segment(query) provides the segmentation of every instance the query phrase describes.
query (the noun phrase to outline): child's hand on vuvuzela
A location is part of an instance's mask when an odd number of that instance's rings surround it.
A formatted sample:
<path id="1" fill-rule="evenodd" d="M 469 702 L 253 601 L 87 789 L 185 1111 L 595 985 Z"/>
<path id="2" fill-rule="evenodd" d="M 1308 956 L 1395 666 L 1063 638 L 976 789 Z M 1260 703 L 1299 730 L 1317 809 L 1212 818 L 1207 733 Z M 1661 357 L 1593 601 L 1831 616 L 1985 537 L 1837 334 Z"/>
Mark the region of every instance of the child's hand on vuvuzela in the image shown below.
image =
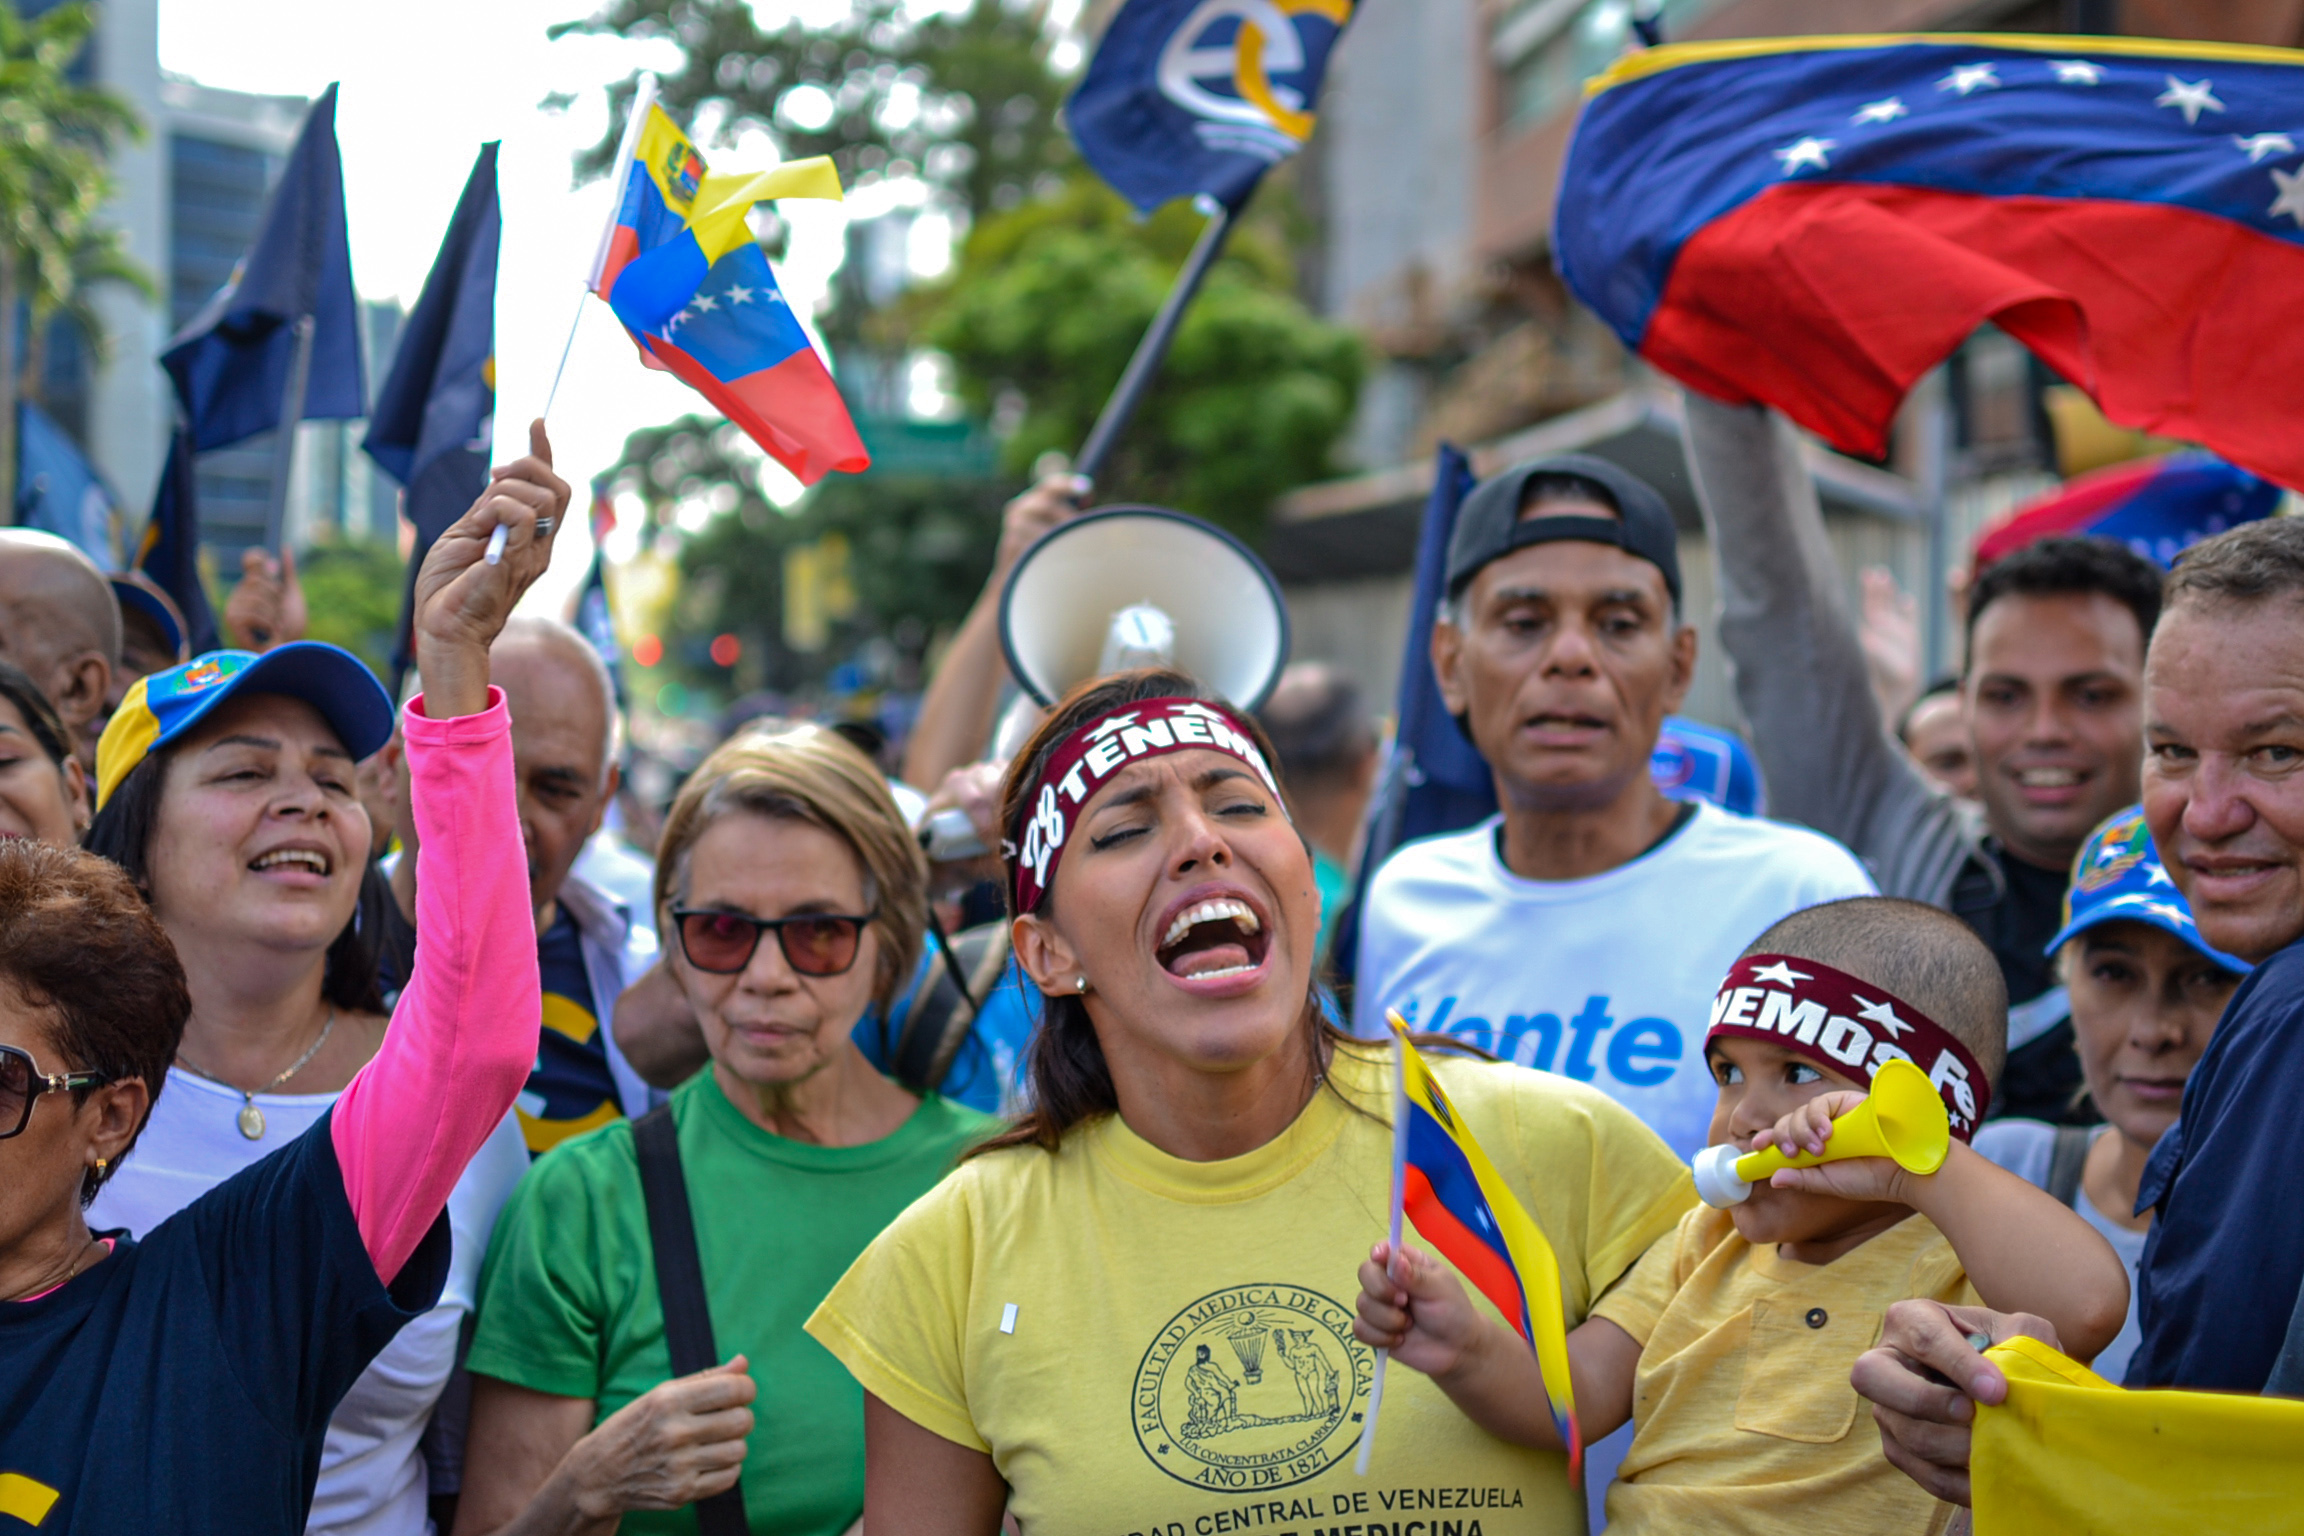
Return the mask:
<path id="1" fill-rule="evenodd" d="M 1820 1154 L 1831 1136 L 1833 1119 L 1863 1103 L 1867 1095 L 1860 1091 L 1833 1091 L 1812 1098 L 1781 1118 L 1773 1127 L 1761 1129 L 1753 1138 L 1752 1150 L 1759 1151 L 1771 1146 L 1780 1146 L 1788 1156 L 1804 1153 Z"/>
<path id="2" fill-rule="evenodd" d="M 1360 1284 L 1354 1332 L 1363 1343 L 1387 1350 L 1402 1363 L 1433 1378 L 1447 1377 L 1458 1369 L 1492 1323 L 1474 1308 L 1455 1275 L 1437 1259 L 1403 1245 L 1396 1253 L 1388 1242 L 1379 1242 L 1357 1272 Z"/>
<path id="3" fill-rule="evenodd" d="M 1858 1156 L 1808 1167 L 1775 1170 L 1767 1180 L 1771 1187 L 1830 1195 L 1857 1201 L 1890 1201 L 1909 1204 L 1909 1174 L 1886 1156 Z M 1773 1127 L 1761 1129 L 1753 1138 L 1753 1151 L 1778 1146 L 1788 1155 L 1824 1153 L 1833 1135 L 1833 1120 L 1865 1103 L 1866 1093 L 1846 1089 L 1817 1095 L 1781 1118 Z"/>

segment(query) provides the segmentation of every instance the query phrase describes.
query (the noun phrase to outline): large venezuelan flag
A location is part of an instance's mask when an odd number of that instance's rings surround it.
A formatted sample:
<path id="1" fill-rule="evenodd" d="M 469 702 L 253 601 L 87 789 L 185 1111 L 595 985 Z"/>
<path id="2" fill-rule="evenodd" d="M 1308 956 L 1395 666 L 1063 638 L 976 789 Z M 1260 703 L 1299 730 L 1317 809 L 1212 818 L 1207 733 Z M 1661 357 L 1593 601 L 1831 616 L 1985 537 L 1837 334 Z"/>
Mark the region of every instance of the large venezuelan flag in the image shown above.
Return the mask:
<path id="1" fill-rule="evenodd" d="M 746 222 L 755 203 L 779 197 L 841 198 L 839 180 L 829 158 L 817 157 L 754 174 L 710 174 L 700 153 L 661 108 L 649 104 L 622 175 L 622 201 L 591 288 L 613 307 L 651 366 L 668 370 L 696 389 L 806 485 L 830 471 L 861 472 L 870 462 L 835 383 L 788 305 Z"/>
<path id="2" fill-rule="evenodd" d="M 1845 36 L 1673 45 L 1627 56 L 1596 81 L 1571 145 L 1556 213 L 1555 248 L 1564 278 L 1641 357 L 1695 389 L 1730 402 L 1766 401 L 1844 449 L 1877 455 L 1907 388 L 1981 323 L 1991 320 L 2092 396 L 2112 421 L 2205 445 L 2238 465 L 2291 485 L 2304 485 L 2304 432 L 2297 429 L 2293 386 L 2304 363 L 2304 53 L 2270 48 L 2099 37 Z"/>
<path id="3" fill-rule="evenodd" d="M 1579 1475 L 1583 1445 L 1574 1412 L 1559 1266 L 1551 1245 L 1457 1114 L 1445 1092 L 1411 1042 L 1404 1024 L 1396 1013 L 1391 1018 L 1402 1073 L 1404 1142 L 1401 1201 L 1416 1230 L 1496 1307 L 1536 1354 L 1552 1414 L 1568 1452 L 1571 1479 Z"/>

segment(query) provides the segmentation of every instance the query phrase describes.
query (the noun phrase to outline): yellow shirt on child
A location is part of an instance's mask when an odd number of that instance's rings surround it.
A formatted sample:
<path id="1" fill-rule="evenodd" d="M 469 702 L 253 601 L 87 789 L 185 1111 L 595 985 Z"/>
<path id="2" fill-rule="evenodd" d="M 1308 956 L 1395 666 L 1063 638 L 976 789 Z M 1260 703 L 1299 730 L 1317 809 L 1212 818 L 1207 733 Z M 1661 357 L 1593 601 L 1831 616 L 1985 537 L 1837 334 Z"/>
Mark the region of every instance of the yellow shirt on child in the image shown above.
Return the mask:
<path id="1" fill-rule="evenodd" d="M 1490 1536 L 1584 1530 L 1583 1500 L 1566 1482 L 1563 1455 L 1511 1446 L 1480 1431 L 1423 1375 L 1391 1369 L 1369 1477 L 1352 1474 L 1375 1357 L 1352 1336 L 1357 1266 L 1385 1232 L 1391 1179 L 1390 1046 L 1340 1048 L 1325 1089 L 1276 1140 L 1240 1158 L 1195 1164 L 1159 1152 L 1112 1115 L 1073 1130 L 1057 1152 L 1014 1148 L 972 1159 L 911 1207 L 864 1252 L 806 1325 L 873 1395 L 934 1434 L 992 1455 L 1023 1531 L 1068 1536 L 1314 1536 L 1375 1531 Z M 1513 1066 L 1437 1056 L 1432 1065 L 1460 1112 L 1558 1251 L 1570 1325 L 1694 1200 L 1686 1170 L 1650 1130 L 1603 1094 L 1568 1079 Z"/>
<path id="2" fill-rule="evenodd" d="M 1686 1214 L 1590 1312 L 1618 1324 L 1643 1346 L 1635 1382 L 1635 1434 L 1606 1501 L 1610 1536 L 1698 1530 L 1780 1536 L 1790 1527 L 1833 1532 L 1939 1532 L 1953 1512 L 1886 1461 L 1869 1414 L 1863 1414 L 1849 1377 L 1856 1358 L 1877 1343 L 1887 1306 L 1907 1297 L 1979 1305 L 1959 1259 L 1934 1225 L 1915 1213 L 1827 1265 L 1801 1264 L 1739 1237 L 1728 1212 L 1699 1206 Z"/>

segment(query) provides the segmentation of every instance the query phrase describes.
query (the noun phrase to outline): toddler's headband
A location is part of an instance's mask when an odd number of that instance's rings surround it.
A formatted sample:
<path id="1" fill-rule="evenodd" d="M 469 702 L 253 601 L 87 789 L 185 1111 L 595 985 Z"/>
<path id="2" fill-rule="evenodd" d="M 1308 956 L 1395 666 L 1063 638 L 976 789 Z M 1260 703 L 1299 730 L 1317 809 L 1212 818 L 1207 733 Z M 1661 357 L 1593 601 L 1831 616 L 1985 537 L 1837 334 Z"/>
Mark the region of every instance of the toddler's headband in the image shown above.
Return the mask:
<path id="1" fill-rule="evenodd" d="M 1989 1081 L 1975 1057 L 1957 1038 L 1925 1014 L 1881 988 L 1819 962 L 1764 953 L 1747 957 L 1733 964 L 1712 1005 L 1707 1039 L 1725 1035 L 1771 1041 L 1828 1069 L 1869 1084 L 1880 1065 L 1890 1058 L 1903 1058 L 1925 1071 L 1946 1102 L 1953 1134 L 1966 1142 L 1981 1122 L 1990 1097 Z"/>
<path id="2" fill-rule="evenodd" d="M 1082 808 L 1104 780 L 1127 763 L 1178 751 L 1213 750 L 1231 755 L 1252 768 L 1277 799 L 1281 792 L 1244 719 L 1224 705 L 1183 698 L 1161 698 L 1119 706 L 1077 727 L 1048 758 L 1002 852 L 1013 861 L 1013 909 L 1019 915 L 1033 911 L 1045 897 L 1061 855 Z"/>

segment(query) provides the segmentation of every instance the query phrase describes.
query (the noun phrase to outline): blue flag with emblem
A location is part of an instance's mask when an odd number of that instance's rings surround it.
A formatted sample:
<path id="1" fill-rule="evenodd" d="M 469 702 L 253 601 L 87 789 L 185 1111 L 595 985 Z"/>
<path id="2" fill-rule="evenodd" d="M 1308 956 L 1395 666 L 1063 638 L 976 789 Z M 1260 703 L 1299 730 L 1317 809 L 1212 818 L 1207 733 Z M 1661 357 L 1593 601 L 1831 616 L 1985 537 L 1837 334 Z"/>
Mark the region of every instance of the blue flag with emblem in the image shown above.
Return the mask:
<path id="1" fill-rule="evenodd" d="M 1066 118 L 1082 156 L 1096 173 L 1145 213 L 1177 197 L 1208 195 L 1234 211 L 1245 204 L 1266 169 L 1301 149 L 1315 125 L 1313 106 L 1333 47 L 1354 13 L 1355 0 L 1128 0 L 1106 30 L 1082 83 L 1067 104 Z"/>

